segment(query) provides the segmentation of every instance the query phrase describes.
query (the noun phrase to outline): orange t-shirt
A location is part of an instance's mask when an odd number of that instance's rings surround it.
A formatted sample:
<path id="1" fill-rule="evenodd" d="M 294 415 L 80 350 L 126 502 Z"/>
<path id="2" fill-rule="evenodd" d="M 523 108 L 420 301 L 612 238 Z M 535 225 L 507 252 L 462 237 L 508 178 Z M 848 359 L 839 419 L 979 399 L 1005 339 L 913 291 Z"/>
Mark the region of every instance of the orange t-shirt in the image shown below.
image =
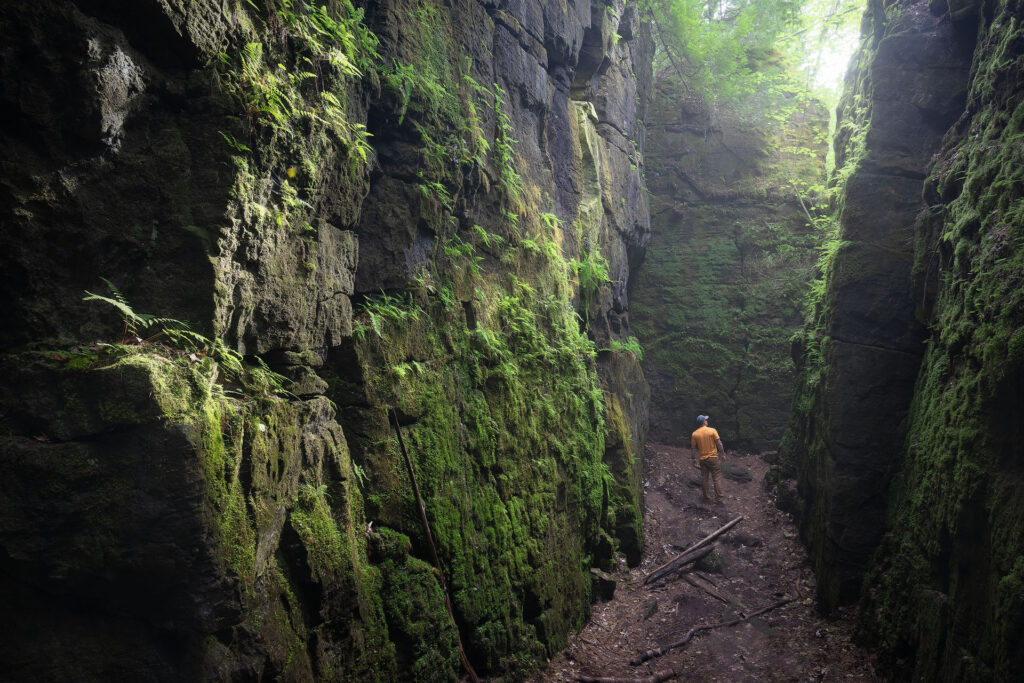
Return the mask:
<path id="1" fill-rule="evenodd" d="M 720 439 L 719 433 L 713 428 L 702 426 L 692 433 L 691 440 L 691 446 L 699 449 L 701 460 L 711 457 L 717 456 L 717 446 L 716 442 Z"/>

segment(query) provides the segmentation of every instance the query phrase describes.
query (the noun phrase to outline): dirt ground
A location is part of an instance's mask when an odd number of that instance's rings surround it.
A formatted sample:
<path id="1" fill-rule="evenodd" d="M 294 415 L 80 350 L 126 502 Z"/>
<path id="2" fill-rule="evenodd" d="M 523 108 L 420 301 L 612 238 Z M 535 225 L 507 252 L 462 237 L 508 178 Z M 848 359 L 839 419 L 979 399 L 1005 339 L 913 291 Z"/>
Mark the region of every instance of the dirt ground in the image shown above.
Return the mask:
<path id="1" fill-rule="evenodd" d="M 775 508 L 761 484 L 768 465 L 759 455 L 731 454 L 722 465 L 744 482 L 722 477 L 724 504 L 702 504 L 698 470 L 692 466 L 688 450 L 661 444 L 648 444 L 646 455 L 646 550 L 640 566 L 630 569 L 623 564 L 613 576 L 618 582 L 612 601 L 595 604 L 590 622 L 533 682 L 576 681 L 578 676 L 641 678 L 673 670 L 677 681 L 786 681 L 881 680 L 873 673 L 870 654 L 850 643 L 851 616 L 842 612 L 829 620 L 816 613 L 814 577 L 790 516 Z M 644 577 L 689 546 L 738 516 L 744 518 L 715 542 L 720 562 L 707 561 L 644 587 Z M 787 598 L 795 601 L 737 625 L 699 632 L 687 644 L 636 667 L 628 662 L 644 651 L 681 639 L 693 627 L 732 620 Z"/>

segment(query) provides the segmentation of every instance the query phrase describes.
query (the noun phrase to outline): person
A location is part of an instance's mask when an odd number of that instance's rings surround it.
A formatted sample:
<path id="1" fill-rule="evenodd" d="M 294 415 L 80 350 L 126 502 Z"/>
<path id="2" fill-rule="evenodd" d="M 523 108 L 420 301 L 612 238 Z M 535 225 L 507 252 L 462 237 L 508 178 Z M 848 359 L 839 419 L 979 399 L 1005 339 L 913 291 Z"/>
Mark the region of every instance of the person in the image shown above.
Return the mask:
<path id="1" fill-rule="evenodd" d="M 725 457 L 725 450 L 717 430 L 708 426 L 709 416 L 705 415 L 698 415 L 697 420 L 699 427 L 692 433 L 691 441 L 693 464 L 701 470 L 703 499 L 706 502 L 712 502 L 709 484 L 713 484 L 715 503 L 721 503 L 723 499 L 719 484 L 720 468 L 719 457 Z"/>

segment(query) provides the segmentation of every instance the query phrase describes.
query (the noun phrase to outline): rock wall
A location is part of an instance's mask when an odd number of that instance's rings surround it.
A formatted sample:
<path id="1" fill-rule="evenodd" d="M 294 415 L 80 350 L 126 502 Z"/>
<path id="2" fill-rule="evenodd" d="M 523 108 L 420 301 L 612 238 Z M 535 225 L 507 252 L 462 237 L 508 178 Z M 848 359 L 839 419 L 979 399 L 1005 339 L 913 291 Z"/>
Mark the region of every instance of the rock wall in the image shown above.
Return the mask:
<path id="1" fill-rule="evenodd" d="M 1021 548 L 1024 519 L 1020 505 L 1021 395 L 1021 230 L 1020 124 L 1022 111 L 1020 3 L 931 3 L 900 2 L 887 5 L 871 3 L 865 16 L 864 41 L 848 80 L 840 115 L 840 243 L 833 259 L 817 325 L 804 332 L 797 406 L 781 455 L 798 476 L 798 488 L 788 493 L 812 552 L 825 608 L 860 599 L 863 632 L 880 647 L 883 662 L 894 677 L 930 680 L 1012 680 L 1020 668 L 1024 613 Z"/>
<path id="2" fill-rule="evenodd" d="M 394 0 L 357 8 L 347 3 L 48 0 L 0 10 L 3 168 L 0 288 L 10 306 L 1 338 L 5 378 L 0 409 L 0 597 L 18 628 L 0 647 L 14 677 L 35 679 L 442 680 L 459 676 L 458 635 L 478 673 L 521 677 L 542 663 L 585 618 L 593 593 L 591 568 L 638 561 L 642 547 L 640 460 L 647 421 L 647 384 L 630 345 L 628 286 L 649 239 L 642 122 L 652 46 L 633 4 Z M 401 422 L 449 588 L 455 622 L 450 621 L 391 419 Z"/>
<path id="3" fill-rule="evenodd" d="M 865 566 L 885 531 L 885 511 L 889 483 L 900 462 L 908 412 L 926 331 L 914 314 L 917 298 L 911 288 L 915 215 L 922 209 L 921 192 L 930 157 L 961 110 L 971 50 L 955 37 L 953 25 L 919 6 L 897 15 L 872 4 L 865 18 L 864 43 L 854 59 L 837 115 L 835 183 L 841 184 L 836 210 L 839 230 L 815 324 L 807 329 L 797 354 L 802 375 L 791 428 L 782 446 L 782 457 L 799 469 L 801 524 L 818 574 L 820 595 L 828 609 L 857 595 Z"/>
<path id="4" fill-rule="evenodd" d="M 647 177 L 652 196 L 652 243 L 634 286 L 634 323 L 646 355 L 643 368 L 652 388 L 651 433 L 656 439 L 687 443 L 698 413 L 709 413 L 727 448 L 774 450 L 788 420 L 793 378 L 788 339 L 799 329 L 820 236 L 808 219 L 824 175 L 828 115 L 814 103 L 799 105 L 751 95 L 739 103 L 713 108 L 675 83 L 674 72 L 669 68 L 660 78 L 648 120 Z M 785 116 L 781 122 L 768 113 Z"/>

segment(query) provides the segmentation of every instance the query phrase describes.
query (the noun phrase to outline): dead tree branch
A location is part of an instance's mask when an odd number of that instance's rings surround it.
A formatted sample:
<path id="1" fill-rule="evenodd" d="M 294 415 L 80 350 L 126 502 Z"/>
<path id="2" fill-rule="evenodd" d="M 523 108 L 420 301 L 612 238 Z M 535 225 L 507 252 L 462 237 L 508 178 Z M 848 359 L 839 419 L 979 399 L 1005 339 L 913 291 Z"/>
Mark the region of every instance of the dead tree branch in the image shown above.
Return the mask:
<path id="1" fill-rule="evenodd" d="M 648 585 L 662 578 L 679 570 L 686 565 L 694 562 L 711 553 L 715 546 L 710 546 L 682 554 L 645 577 L 644 584 Z"/>
<path id="2" fill-rule="evenodd" d="M 669 671 L 659 672 L 647 677 L 639 678 L 599 677 L 593 677 L 581 674 L 577 675 L 576 680 L 582 683 L 662 683 L 676 676 L 674 669 Z"/>
<path id="3" fill-rule="evenodd" d="M 797 197 L 802 208 L 809 221 L 809 225 L 814 226 L 814 219 L 811 215 L 801 195 L 797 192 Z"/>
<path id="4" fill-rule="evenodd" d="M 637 666 L 651 659 L 661 656 L 671 650 L 686 644 L 698 633 L 722 627 L 730 627 L 792 602 L 795 598 L 787 598 L 756 611 L 748 615 L 732 620 L 709 625 L 691 628 L 683 638 L 670 644 L 645 651 L 630 661 L 631 666 Z"/>
<path id="5" fill-rule="evenodd" d="M 723 594 L 711 585 L 707 585 L 699 581 L 694 577 L 684 575 L 683 578 L 691 585 L 705 592 L 712 597 L 728 605 L 732 605 L 739 608 L 743 614 L 747 609 L 734 600 Z"/>
<path id="6" fill-rule="evenodd" d="M 645 578 L 644 583 L 646 585 L 671 572 L 690 561 L 694 561 L 703 555 L 698 556 L 691 560 L 687 559 L 688 555 L 694 551 L 706 545 L 723 534 L 741 521 L 743 517 L 739 516 L 726 524 L 722 527 L 689 547 L 679 556 L 659 567 Z"/>

